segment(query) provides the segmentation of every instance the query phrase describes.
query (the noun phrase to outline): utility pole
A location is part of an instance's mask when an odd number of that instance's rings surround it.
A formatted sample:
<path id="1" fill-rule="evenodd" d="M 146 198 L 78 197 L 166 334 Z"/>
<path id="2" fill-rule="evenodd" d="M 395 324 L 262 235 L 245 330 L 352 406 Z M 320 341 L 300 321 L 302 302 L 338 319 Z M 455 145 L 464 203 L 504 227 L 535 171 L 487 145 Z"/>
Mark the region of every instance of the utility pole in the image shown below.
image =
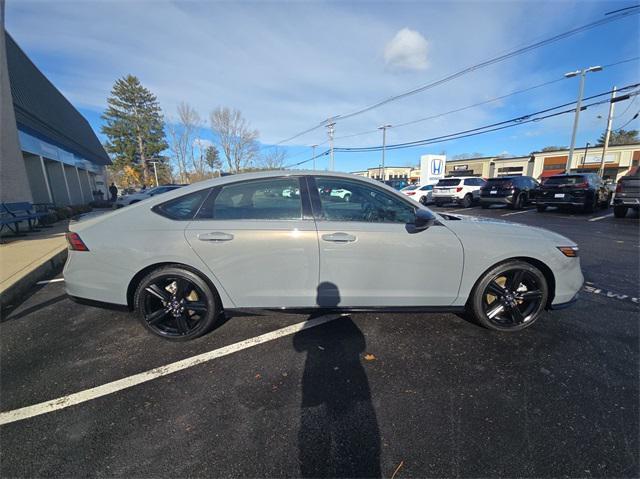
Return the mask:
<path id="1" fill-rule="evenodd" d="M 157 172 L 157 168 L 156 166 L 158 162 L 157 160 L 149 160 L 148 162 L 153 164 L 155 178 L 156 186 L 159 186 L 158 176 Z"/>
<path id="2" fill-rule="evenodd" d="M 387 124 L 380 126 L 378 129 L 382 130 L 383 135 L 382 142 L 382 181 L 384 184 L 385 180 L 385 161 L 386 139 L 386 129 L 391 127 L 393 125 Z"/>
<path id="3" fill-rule="evenodd" d="M 316 160 L 315 155 L 316 147 L 319 145 L 312 145 L 312 154 L 313 166 L 313 170 L 316 170 Z"/>
<path id="4" fill-rule="evenodd" d="M 334 140 L 335 126 L 335 122 L 332 122 L 326 125 L 326 126 L 328 130 L 329 139 L 330 143 L 330 156 L 329 169 L 330 171 L 334 171 Z"/>
<path id="5" fill-rule="evenodd" d="M 608 116 L 607 125 L 601 160 L 599 170 L 599 176 L 602 178 L 604 174 L 605 157 L 607 152 L 608 147 L 610 138 L 612 123 L 614 113 L 616 93 L 617 88 L 615 85 L 612 90 Z"/>
<path id="6" fill-rule="evenodd" d="M 602 66 L 594 66 L 571 72 L 565 73 L 564 77 L 569 78 L 580 75 L 579 89 L 575 113 L 572 136 L 569 153 L 565 170 L 568 173 L 571 167 L 575 144 L 579 121 L 579 117 L 581 109 L 584 90 L 585 77 L 588 72 L 595 72 L 603 70 Z"/>

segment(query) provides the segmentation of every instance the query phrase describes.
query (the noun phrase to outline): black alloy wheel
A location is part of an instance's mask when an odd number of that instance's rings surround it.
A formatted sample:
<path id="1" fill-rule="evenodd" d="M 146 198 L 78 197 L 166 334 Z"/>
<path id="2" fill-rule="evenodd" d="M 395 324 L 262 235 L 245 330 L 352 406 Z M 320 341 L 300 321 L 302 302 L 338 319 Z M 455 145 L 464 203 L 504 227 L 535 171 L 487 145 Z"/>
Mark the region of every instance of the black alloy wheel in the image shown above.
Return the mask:
<path id="1" fill-rule="evenodd" d="M 468 194 L 465 195 L 462 201 L 462 205 L 464 208 L 468 208 L 472 206 L 473 200 L 473 199 L 472 195 L 468 193 Z"/>
<path id="2" fill-rule="evenodd" d="M 546 280 L 540 270 L 528 263 L 520 261 L 513 261 L 498 266 L 489 271 L 477 285 L 474 291 L 472 301 L 473 313 L 482 325 L 490 329 L 501 331 L 517 331 L 530 326 L 538 319 L 546 304 L 548 297 L 548 288 Z"/>
<path id="3" fill-rule="evenodd" d="M 427 205 L 427 195 L 423 195 L 419 200 L 420 203 L 425 206 Z"/>
<path id="4" fill-rule="evenodd" d="M 158 336 L 172 340 L 187 340 L 195 338 L 209 331 L 216 321 L 218 310 L 216 298 L 205 281 L 197 275 L 188 270 L 176 267 L 165 267 L 153 272 L 142 280 L 136 292 L 135 301 L 141 322 L 145 327 Z"/>
<path id="5" fill-rule="evenodd" d="M 523 205 L 523 193 L 519 193 L 516 197 L 513 204 L 513 208 L 517 210 L 522 209 Z"/>

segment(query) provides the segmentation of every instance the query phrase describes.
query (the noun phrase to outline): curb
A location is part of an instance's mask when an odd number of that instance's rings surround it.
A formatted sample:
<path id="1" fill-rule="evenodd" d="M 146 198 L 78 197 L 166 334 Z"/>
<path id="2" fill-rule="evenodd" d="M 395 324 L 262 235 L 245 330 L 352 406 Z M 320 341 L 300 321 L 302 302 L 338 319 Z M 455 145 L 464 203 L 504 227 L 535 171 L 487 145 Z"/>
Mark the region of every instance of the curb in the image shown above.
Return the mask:
<path id="1" fill-rule="evenodd" d="M 64 249 L 56 253 L 34 269 L 3 291 L 0 297 L 0 307 L 3 311 L 14 307 L 21 303 L 25 296 L 29 291 L 37 282 L 53 275 L 61 270 L 67 258 L 68 251 L 65 245 Z"/>

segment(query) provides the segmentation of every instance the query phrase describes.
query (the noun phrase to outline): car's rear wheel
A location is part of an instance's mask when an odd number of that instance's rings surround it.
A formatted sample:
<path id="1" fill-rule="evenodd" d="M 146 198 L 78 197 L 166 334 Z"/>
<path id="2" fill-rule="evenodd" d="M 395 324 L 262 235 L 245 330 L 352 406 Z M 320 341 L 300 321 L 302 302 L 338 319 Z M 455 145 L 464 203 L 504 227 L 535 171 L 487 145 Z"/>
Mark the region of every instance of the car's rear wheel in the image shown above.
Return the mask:
<path id="1" fill-rule="evenodd" d="M 419 199 L 419 201 L 421 204 L 426 206 L 427 204 L 427 196 L 425 195 L 423 196 Z"/>
<path id="2" fill-rule="evenodd" d="M 345 194 L 344 197 L 344 201 L 346 202 L 350 202 L 351 200 L 351 194 Z"/>
<path id="3" fill-rule="evenodd" d="M 472 206 L 473 200 L 473 198 L 471 194 L 467 194 L 463 197 L 462 201 L 462 205 L 464 208 L 468 208 Z"/>
<path id="4" fill-rule="evenodd" d="M 199 276 L 191 271 L 178 267 L 169 266 L 157 269 L 145 277 L 139 284 L 135 294 L 134 301 L 140 320 L 145 327 L 155 334 L 168 340 L 183 341 L 193 339 L 206 333 L 214 326 L 219 317 L 219 306 L 216 296 L 207 283 Z"/>
<path id="5" fill-rule="evenodd" d="M 586 199 L 585 198 L 585 203 L 583 209 L 584 213 L 591 213 L 595 211 L 598 205 L 598 198 L 597 193 L 594 193 L 594 196 L 592 200 Z"/>
<path id="6" fill-rule="evenodd" d="M 540 316 L 547 302 L 549 292 L 546 278 L 540 270 L 527 262 L 519 261 L 509 261 L 493 268 L 484 275 L 476 285 L 470 299 L 469 308 L 480 324 L 489 329 L 500 331 L 517 331 L 531 326 Z"/>
<path id="7" fill-rule="evenodd" d="M 623 218 L 627 215 L 628 208 L 624 206 L 614 206 L 614 216 L 617 218 Z"/>

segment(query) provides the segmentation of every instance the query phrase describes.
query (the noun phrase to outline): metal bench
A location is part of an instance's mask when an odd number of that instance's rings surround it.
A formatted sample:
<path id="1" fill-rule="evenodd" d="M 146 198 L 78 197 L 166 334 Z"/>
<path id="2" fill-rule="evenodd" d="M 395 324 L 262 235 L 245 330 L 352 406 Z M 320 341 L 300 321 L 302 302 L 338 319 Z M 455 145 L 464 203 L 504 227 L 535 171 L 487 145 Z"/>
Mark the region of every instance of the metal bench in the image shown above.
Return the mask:
<path id="1" fill-rule="evenodd" d="M 37 231 L 34 227 L 35 222 L 48 214 L 47 212 L 38 212 L 30 202 L 16 202 L 14 203 L 2 203 L 0 210 L 0 232 L 6 227 L 17 235 L 20 235 L 20 223 L 26 220 L 30 231 Z"/>

